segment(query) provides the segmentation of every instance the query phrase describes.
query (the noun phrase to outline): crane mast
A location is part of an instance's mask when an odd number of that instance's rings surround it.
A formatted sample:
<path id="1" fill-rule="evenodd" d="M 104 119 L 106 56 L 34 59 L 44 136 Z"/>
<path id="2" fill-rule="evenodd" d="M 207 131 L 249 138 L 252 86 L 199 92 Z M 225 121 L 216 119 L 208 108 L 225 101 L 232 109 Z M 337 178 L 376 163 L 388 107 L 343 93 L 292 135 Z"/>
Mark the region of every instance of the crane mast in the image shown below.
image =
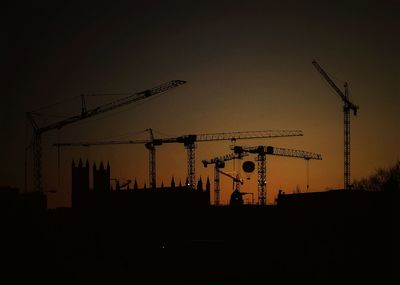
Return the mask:
<path id="1" fill-rule="evenodd" d="M 82 105 L 81 114 L 41 127 L 40 128 L 34 119 L 35 112 L 27 112 L 27 117 L 33 128 L 33 149 L 34 171 L 34 190 L 38 192 L 42 192 L 42 156 L 41 137 L 43 133 L 55 129 L 60 129 L 65 126 L 115 109 L 147 98 L 167 91 L 178 86 L 186 83 L 186 81 L 179 80 L 175 80 L 159 85 L 159 86 L 136 93 L 111 102 L 106 104 L 101 105 L 87 111 L 84 96 L 82 96 Z"/>
<path id="2" fill-rule="evenodd" d="M 150 187 L 153 189 L 157 188 L 156 187 L 156 152 L 154 140 L 153 130 L 150 128 L 146 130 L 149 131 L 150 138 L 150 142 L 145 143 L 145 147 L 149 150 L 149 179 Z"/>
<path id="3" fill-rule="evenodd" d="M 328 75 L 315 60 L 312 63 L 317 70 L 324 78 L 336 92 L 341 98 L 343 102 L 344 124 L 344 189 L 350 189 L 351 185 L 350 180 L 351 169 L 350 152 L 350 111 L 353 111 L 354 116 L 358 115 L 357 114 L 358 106 L 354 104 L 349 100 L 348 91 L 348 85 L 346 81 L 344 84 L 344 92 L 342 92 Z"/>
<path id="4" fill-rule="evenodd" d="M 322 156 L 319 154 L 300 150 L 281 148 L 270 146 L 262 146 L 250 147 L 237 146 L 233 147 L 233 152 L 239 155 L 248 152 L 246 153 L 256 154 L 258 163 L 257 167 L 258 177 L 258 197 L 259 205 L 266 205 L 266 185 L 267 187 L 266 178 L 267 173 L 266 168 L 266 156 L 269 155 L 282 156 L 298 158 L 302 158 L 307 160 L 314 159 L 318 160 L 322 160 Z"/>

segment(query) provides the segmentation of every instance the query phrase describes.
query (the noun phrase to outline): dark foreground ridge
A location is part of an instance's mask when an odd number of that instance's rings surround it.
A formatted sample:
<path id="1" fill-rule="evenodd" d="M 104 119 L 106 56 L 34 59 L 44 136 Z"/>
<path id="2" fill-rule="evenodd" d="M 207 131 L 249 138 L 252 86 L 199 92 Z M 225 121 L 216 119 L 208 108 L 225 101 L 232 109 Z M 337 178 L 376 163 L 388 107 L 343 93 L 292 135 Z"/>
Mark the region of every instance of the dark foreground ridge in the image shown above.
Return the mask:
<path id="1" fill-rule="evenodd" d="M 111 204 L 100 207 L 43 209 L 43 196 L 36 193 L 20 194 L 14 189 L 2 189 L 1 194 L 2 243 L 0 283 L 74 284 L 119 283 L 142 284 L 344 284 L 366 283 L 385 284 L 398 282 L 398 237 L 395 230 L 398 224 L 396 209 L 399 201 L 398 194 L 379 192 L 346 191 L 340 190 L 317 193 L 278 195 L 278 206 L 263 206 L 215 207 L 203 204 L 136 203 L 133 207 L 126 204 Z"/>

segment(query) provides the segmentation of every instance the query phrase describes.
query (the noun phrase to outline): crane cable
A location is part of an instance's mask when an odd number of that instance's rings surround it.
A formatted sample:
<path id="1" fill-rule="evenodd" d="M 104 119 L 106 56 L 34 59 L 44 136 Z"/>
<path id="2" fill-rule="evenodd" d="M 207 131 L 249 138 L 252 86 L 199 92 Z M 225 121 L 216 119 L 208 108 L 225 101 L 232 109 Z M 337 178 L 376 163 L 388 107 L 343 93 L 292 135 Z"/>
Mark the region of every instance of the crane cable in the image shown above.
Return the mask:
<path id="1" fill-rule="evenodd" d="M 310 191 L 309 190 L 309 167 L 310 159 L 306 159 L 306 165 L 307 179 L 306 192 Z"/>
<path id="2" fill-rule="evenodd" d="M 58 191 L 60 191 L 60 130 L 57 130 L 57 144 L 58 142 L 57 151 L 57 159 L 58 175 Z"/>

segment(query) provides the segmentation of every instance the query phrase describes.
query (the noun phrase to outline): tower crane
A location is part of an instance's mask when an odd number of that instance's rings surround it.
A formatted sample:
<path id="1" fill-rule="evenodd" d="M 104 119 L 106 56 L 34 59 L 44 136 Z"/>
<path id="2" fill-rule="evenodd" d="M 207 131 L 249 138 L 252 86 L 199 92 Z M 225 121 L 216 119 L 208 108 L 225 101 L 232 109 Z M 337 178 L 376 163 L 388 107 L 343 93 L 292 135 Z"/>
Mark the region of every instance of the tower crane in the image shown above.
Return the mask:
<path id="1" fill-rule="evenodd" d="M 33 128 L 33 143 L 32 143 L 34 166 L 34 187 L 35 191 L 42 192 L 42 151 L 41 142 L 42 134 L 48 131 L 56 129 L 60 129 L 65 126 L 115 109 L 147 98 L 155 95 L 160 94 L 185 83 L 187 81 L 177 80 L 173 80 L 153 88 L 138 92 L 102 105 L 96 107 L 88 110 L 84 99 L 84 95 L 82 95 L 82 108 L 80 114 L 65 119 L 45 126 L 39 126 L 34 117 L 38 113 L 30 112 L 27 113 L 27 117 Z"/>
<path id="2" fill-rule="evenodd" d="M 336 92 L 341 98 L 343 102 L 344 124 L 344 189 L 350 189 L 351 185 L 350 184 L 350 170 L 351 172 L 350 163 L 350 111 L 353 111 L 354 116 L 356 116 L 358 111 L 359 107 L 351 102 L 348 95 L 348 84 L 346 81 L 344 84 L 344 92 L 338 88 L 334 82 L 315 60 L 311 62 L 317 70 L 324 78 Z"/>
<path id="3" fill-rule="evenodd" d="M 225 167 L 225 162 L 228 161 L 236 159 L 240 159 L 244 156 L 245 156 L 249 155 L 246 153 L 242 153 L 238 154 L 234 153 L 232 153 L 227 155 L 211 158 L 213 159 L 206 160 L 202 160 L 204 167 L 206 167 L 210 164 L 214 164 L 214 203 L 217 207 L 220 203 L 220 173 L 222 173 L 220 169 Z"/>
<path id="4" fill-rule="evenodd" d="M 248 153 L 257 154 L 258 170 L 258 200 L 260 205 L 266 205 L 266 155 L 283 156 L 289 157 L 302 158 L 307 160 L 314 159 L 319 160 L 323 160 L 320 154 L 299 150 L 281 148 L 270 146 L 260 146 L 252 147 L 236 146 L 232 148 L 235 154 L 241 155 L 243 153 Z"/>
<path id="5" fill-rule="evenodd" d="M 97 142 L 68 142 L 52 144 L 55 146 L 83 146 L 106 145 L 131 144 L 145 144 L 149 143 L 150 148 L 149 150 L 155 155 L 155 146 L 171 143 L 182 143 L 187 151 L 187 179 L 188 183 L 187 187 L 194 188 L 196 180 L 195 169 L 195 154 L 196 142 L 224 141 L 235 141 L 241 139 L 272 138 L 280 137 L 303 136 L 302 130 L 266 130 L 264 131 L 229 132 L 225 133 L 195 134 L 184 135 L 177 137 L 157 139 L 153 139 L 148 141 L 144 140 L 107 141 Z M 153 159 L 154 165 L 149 165 L 150 181 L 156 181 L 155 171 L 156 165 Z"/>
<path id="6" fill-rule="evenodd" d="M 254 131 L 238 132 L 218 133 L 190 135 L 184 135 L 170 140 L 166 139 L 161 140 L 164 143 L 183 143 L 185 148 L 187 151 L 187 171 L 188 185 L 187 186 L 191 188 L 195 187 L 196 176 L 195 175 L 195 154 L 196 142 L 200 142 L 221 141 L 223 140 L 234 141 L 241 139 L 271 138 L 276 137 L 280 137 L 301 136 L 303 135 L 302 131 L 296 130 L 267 130 L 263 131 Z"/>
<path id="7" fill-rule="evenodd" d="M 237 173 L 236 176 L 235 176 L 229 173 L 225 172 L 220 169 L 217 168 L 217 172 L 219 172 L 224 175 L 232 179 L 233 183 L 233 191 L 231 195 L 230 201 L 230 205 L 233 206 L 244 205 L 243 196 L 248 195 L 252 195 L 252 204 L 254 204 L 254 194 L 250 192 L 241 192 L 240 189 L 240 185 L 243 185 L 243 181 Z"/>

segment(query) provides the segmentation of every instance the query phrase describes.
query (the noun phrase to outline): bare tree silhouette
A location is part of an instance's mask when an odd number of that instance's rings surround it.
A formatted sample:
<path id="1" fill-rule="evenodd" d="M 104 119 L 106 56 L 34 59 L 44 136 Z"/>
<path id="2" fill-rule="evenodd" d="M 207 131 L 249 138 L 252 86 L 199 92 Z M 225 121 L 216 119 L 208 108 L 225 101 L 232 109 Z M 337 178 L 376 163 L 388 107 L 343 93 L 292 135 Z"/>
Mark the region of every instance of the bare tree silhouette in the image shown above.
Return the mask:
<path id="1" fill-rule="evenodd" d="M 359 189 L 370 191 L 377 191 L 398 192 L 400 189 L 400 159 L 393 166 L 386 168 L 379 168 L 371 175 L 369 177 L 354 181 L 354 188 Z"/>

